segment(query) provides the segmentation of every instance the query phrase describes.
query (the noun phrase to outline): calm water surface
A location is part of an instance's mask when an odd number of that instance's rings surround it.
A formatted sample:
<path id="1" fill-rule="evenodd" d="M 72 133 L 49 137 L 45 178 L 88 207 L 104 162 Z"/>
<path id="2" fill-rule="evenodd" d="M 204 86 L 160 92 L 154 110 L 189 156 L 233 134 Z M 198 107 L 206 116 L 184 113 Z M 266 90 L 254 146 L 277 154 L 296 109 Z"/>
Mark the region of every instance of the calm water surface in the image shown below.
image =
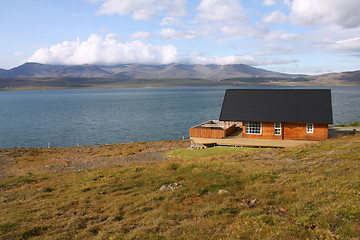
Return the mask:
<path id="1" fill-rule="evenodd" d="M 49 142 L 51 147 L 64 147 L 80 145 L 90 145 L 144 141 L 153 141 L 188 138 L 188 128 L 210 119 L 218 119 L 226 87 L 185 87 L 183 88 L 147 88 L 125 89 L 57 90 L 38 91 L 0 92 L 0 148 L 23 147 L 47 147 Z M 334 123 L 339 123 L 356 121 L 360 119 L 360 87 L 325 87 L 332 89 Z"/>

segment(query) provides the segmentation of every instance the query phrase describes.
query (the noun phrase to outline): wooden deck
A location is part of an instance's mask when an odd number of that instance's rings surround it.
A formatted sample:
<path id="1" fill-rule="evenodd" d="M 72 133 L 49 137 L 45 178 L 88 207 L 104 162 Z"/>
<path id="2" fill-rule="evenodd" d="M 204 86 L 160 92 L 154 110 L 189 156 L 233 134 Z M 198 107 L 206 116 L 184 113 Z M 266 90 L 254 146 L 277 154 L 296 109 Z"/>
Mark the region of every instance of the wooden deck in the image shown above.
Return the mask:
<path id="1" fill-rule="evenodd" d="M 190 138 L 192 145 L 202 146 L 207 145 L 233 146 L 252 147 L 270 147 L 277 148 L 294 147 L 307 144 L 315 144 L 319 142 L 317 141 L 291 140 L 285 140 L 263 139 L 259 139 L 243 138 L 241 132 L 237 131 L 232 134 L 232 135 L 222 139 L 208 138 L 200 138 L 194 137 Z M 329 127 L 329 138 L 336 138 L 340 136 L 347 135 L 355 134 L 356 132 L 360 134 L 360 127 Z"/>
<path id="2" fill-rule="evenodd" d="M 212 145 L 231 146 L 254 147 L 269 147 L 278 148 L 293 147 L 302 145 L 307 144 L 314 144 L 318 142 L 316 141 L 312 141 L 290 140 L 284 140 L 262 139 L 254 139 L 235 137 L 231 136 L 226 138 L 221 139 L 203 138 L 192 138 L 190 139 L 193 143 L 194 144 L 198 146 L 205 145 Z"/>

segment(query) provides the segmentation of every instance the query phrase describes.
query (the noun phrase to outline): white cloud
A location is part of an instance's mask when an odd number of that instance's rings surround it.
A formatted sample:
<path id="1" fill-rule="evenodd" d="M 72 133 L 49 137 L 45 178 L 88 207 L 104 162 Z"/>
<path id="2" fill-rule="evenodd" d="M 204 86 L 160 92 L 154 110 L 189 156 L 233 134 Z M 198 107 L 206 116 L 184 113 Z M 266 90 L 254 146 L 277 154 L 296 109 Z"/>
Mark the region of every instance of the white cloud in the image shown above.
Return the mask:
<path id="1" fill-rule="evenodd" d="M 280 24 L 286 22 L 288 18 L 284 13 L 278 10 L 271 13 L 263 18 L 263 22 L 268 23 L 276 23 Z"/>
<path id="2" fill-rule="evenodd" d="M 196 57 L 200 57 L 206 55 L 202 52 L 195 51 L 193 52 L 188 53 L 188 55 L 194 57 L 195 56 Z"/>
<path id="3" fill-rule="evenodd" d="M 186 7 L 187 1 L 188 0 L 158 0 L 160 1 L 156 4 L 163 4 L 167 10 L 167 14 L 165 15 L 170 16 L 183 17 L 187 15 Z"/>
<path id="4" fill-rule="evenodd" d="M 250 37 L 254 36 L 255 32 L 258 31 L 256 27 L 251 27 L 247 25 L 243 25 L 237 24 L 239 25 L 226 25 L 221 28 L 221 32 L 229 36 L 232 36 L 236 38 L 237 39 Z"/>
<path id="5" fill-rule="evenodd" d="M 299 36 L 298 34 L 290 33 L 285 33 L 282 31 L 271 31 L 263 37 L 265 40 L 270 41 L 289 41 L 294 39 L 298 37 Z"/>
<path id="6" fill-rule="evenodd" d="M 276 4 L 276 1 L 274 0 L 264 0 L 263 3 L 264 6 L 272 6 Z"/>
<path id="7" fill-rule="evenodd" d="M 99 2 L 100 1 L 102 0 L 84 0 L 84 2 L 95 3 Z"/>
<path id="8" fill-rule="evenodd" d="M 239 1 L 235 0 L 202 0 L 197 9 L 199 13 L 197 15 L 195 19 L 205 21 L 238 21 L 246 19 L 247 15 L 246 10 L 242 6 Z"/>
<path id="9" fill-rule="evenodd" d="M 130 36 L 130 38 L 137 39 L 148 39 L 152 37 L 152 36 L 149 32 L 139 31 L 137 32 L 136 32 Z"/>
<path id="10" fill-rule="evenodd" d="M 166 25 L 170 26 L 175 25 L 183 25 L 182 21 L 177 18 L 171 17 L 165 17 L 165 19 L 164 17 L 160 23 L 160 25 Z"/>
<path id="11" fill-rule="evenodd" d="M 18 51 L 19 52 L 15 52 L 13 55 L 13 56 L 18 57 L 24 57 L 25 55 L 25 53 Z"/>
<path id="12" fill-rule="evenodd" d="M 94 34 L 84 41 L 80 41 L 79 38 L 74 41 L 67 41 L 48 47 L 43 47 L 37 50 L 28 60 L 30 62 L 37 62 L 47 64 L 59 64 L 72 65 L 95 64 L 111 65 L 129 63 L 152 64 L 167 64 L 187 61 L 193 64 L 246 64 L 254 66 L 261 65 L 283 64 L 297 62 L 294 60 L 266 58 L 257 58 L 252 55 L 244 55 L 214 56 L 209 58 L 203 57 L 203 53 L 192 53 L 179 59 L 177 48 L 172 45 L 160 45 L 156 46 L 137 40 L 130 42 L 120 42 L 115 34 L 108 34 L 104 37 Z"/>
<path id="13" fill-rule="evenodd" d="M 273 31 L 266 27 L 265 25 L 261 24 L 257 24 L 252 26 L 244 25 L 237 25 L 233 26 L 231 25 L 225 26 L 220 30 L 226 35 L 234 37 L 235 39 L 254 38 L 258 40 L 264 40 L 268 42 L 280 42 L 293 40 L 299 37 L 299 34 L 292 33 L 288 33 L 282 30 L 277 31 Z"/>
<path id="14" fill-rule="evenodd" d="M 100 8 L 97 13 L 100 15 L 108 15 L 117 14 L 121 16 L 127 15 L 131 15 L 132 18 L 136 20 L 149 20 L 153 18 L 163 12 L 164 12 L 168 15 L 175 16 L 184 16 L 187 14 L 185 8 L 186 0 L 151 0 L 147 1 L 141 0 L 98 0 L 103 2 Z"/>
<path id="15" fill-rule="evenodd" d="M 332 24 L 328 24 L 314 28 L 306 34 L 299 38 L 300 46 L 304 47 L 314 52 L 314 50 L 323 51 L 331 53 L 335 52 L 343 55 L 341 56 L 353 56 L 360 51 L 360 41 L 359 39 L 360 27 L 354 28 L 344 28 L 340 26 Z M 339 54 L 335 57 L 340 56 Z"/>
<path id="16" fill-rule="evenodd" d="M 294 23 L 308 26 L 313 25 L 324 24 L 328 24 L 333 23 L 341 26 L 345 28 L 354 28 L 360 26 L 360 1 L 358 0 L 294 0 L 291 5 L 291 10 L 290 17 Z"/>
<path id="17" fill-rule="evenodd" d="M 164 37 L 164 38 L 173 39 L 193 39 L 198 37 L 196 32 L 194 31 L 180 31 L 170 28 L 164 28 L 166 29 L 161 29 L 158 33 Z"/>
<path id="18" fill-rule="evenodd" d="M 253 66 L 265 65 L 282 64 L 292 63 L 297 62 L 296 60 L 278 59 L 260 58 L 256 58 L 251 55 L 245 55 L 241 56 L 235 55 L 229 55 L 231 56 L 226 56 L 222 57 L 218 56 L 215 56 L 211 58 L 201 57 L 197 57 L 193 59 L 192 58 L 192 63 L 199 64 L 217 64 L 221 65 L 232 64 L 245 64 Z"/>
<path id="19" fill-rule="evenodd" d="M 331 50 L 343 52 L 356 53 L 360 53 L 360 38 L 352 38 L 350 39 L 340 40 L 338 41 L 325 43 L 320 46 L 330 49 L 328 50 Z"/>
<path id="20" fill-rule="evenodd" d="M 284 0 L 283 3 L 285 6 L 290 7 L 291 7 L 291 3 L 290 0 Z"/>
<path id="21" fill-rule="evenodd" d="M 123 43 L 119 41 L 115 34 L 107 34 L 105 38 L 99 35 L 93 34 L 85 41 L 81 41 L 77 39 L 74 41 L 67 41 L 48 47 L 44 47 L 37 50 L 28 61 L 35 62 L 53 64 L 79 65 L 84 64 L 108 64 L 106 65 L 125 63 L 162 64 L 167 64 L 175 62 L 178 60 L 177 48 L 172 45 L 156 46 L 138 40 Z"/>

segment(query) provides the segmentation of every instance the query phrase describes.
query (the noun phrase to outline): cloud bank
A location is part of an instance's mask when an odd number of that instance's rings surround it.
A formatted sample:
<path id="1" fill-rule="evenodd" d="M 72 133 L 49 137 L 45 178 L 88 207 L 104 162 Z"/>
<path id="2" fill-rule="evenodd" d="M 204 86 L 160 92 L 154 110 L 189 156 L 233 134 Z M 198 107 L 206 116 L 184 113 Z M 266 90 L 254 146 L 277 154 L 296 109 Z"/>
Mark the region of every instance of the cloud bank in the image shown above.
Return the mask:
<path id="1" fill-rule="evenodd" d="M 291 10 L 290 17 L 295 24 L 299 24 L 307 26 L 313 25 L 334 23 L 345 28 L 354 28 L 360 26 L 360 14 L 359 1 L 357 0 L 294 0 L 291 5 Z"/>
<path id="2" fill-rule="evenodd" d="M 237 0 L 202 0 L 197 8 L 198 13 L 195 19 L 202 21 L 238 21 L 243 20 L 247 18 L 247 12 Z"/>
<path id="3" fill-rule="evenodd" d="M 172 45 L 157 46 L 137 40 L 130 42 L 120 42 L 115 34 L 107 34 L 105 38 L 99 35 L 93 34 L 85 41 L 81 41 L 77 39 L 74 41 L 67 41 L 48 47 L 40 48 L 32 55 L 28 61 L 33 62 L 52 64 L 80 65 L 85 64 L 104 64 L 108 65 L 124 63 L 165 64 L 176 62 L 178 57 L 177 49 Z"/>
<path id="4" fill-rule="evenodd" d="M 169 16 L 185 16 L 187 13 L 185 8 L 186 0 L 154 0 L 150 1 L 136 0 L 100 0 L 100 2 L 103 2 L 100 8 L 97 13 L 99 15 L 106 15 L 117 14 L 121 16 L 125 15 L 130 14 L 134 20 L 149 20 L 153 18 L 163 12 Z"/>
<path id="5" fill-rule="evenodd" d="M 310 52 L 317 49 L 321 49 L 326 51 L 350 54 L 358 53 L 360 48 L 358 34 L 360 27 L 360 13 L 359 0 L 262 0 L 263 15 L 259 15 L 260 12 L 253 12 L 245 2 L 240 0 L 199 0 L 194 3 L 186 0 L 87 0 L 99 4 L 97 15 L 113 15 L 128 16 L 135 20 L 147 21 L 159 25 L 150 30 L 144 31 L 137 28 L 129 38 L 133 41 L 126 42 L 122 41 L 114 34 L 103 36 L 94 34 L 85 40 L 66 41 L 51 46 L 38 49 L 31 57 L 29 61 L 53 64 L 79 65 L 84 64 L 102 64 L 111 65 L 125 63 L 156 64 L 182 63 L 217 64 L 236 64 L 240 63 L 254 66 L 292 63 L 297 62 L 294 56 L 282 60 L 281 54 L 298 54 L 302 50 L 306 49 Z M 218 53 L 211 49 L 205 49 L 200 46 L 196 49 L 181 49 L 181 46 L 186 46 L 191 40 L 216 42 L 213 48 L 220 47 Z M 311 35 L 305 32 L 297 31 L 294 25 L 309 26 L 317 26 Z M 227 56 L 222 56 L 219 52 L 227 48 L 223 46 L 227 41 L 234 51 Z M 203 56 L 193 56 L 185 52 L 198 51 L 202 52 Z M 193 11 L 188 13 L 185 7 L 193 6 Z M 158 45 L 148 43 L 147 39 L 157 43 Z M 258 16 L 259 21 L 253 21 L 254 16 Z M 327 27 L 337 31 L 327 31 Z"/>
<path id="6" fill-rule="evenodd" d="M 137 39 L 148 39 L 152 37 L 152 35 L 148 32 L 143 31 L 140 31 L 136 32 L 130 36 L 130 38 Z"/>
<path id="7" fill-rule="evenodd" d="M 247 64 L 253 66 L 292 63 L 296 60 L 290 60 L 263 58 L 257 58 L 251 55 L 237 56 L 238 55 L 205 57 L 193 56 L 189 57 L 179 58 L 177 48 L 172 45 L 155 46 L 151 44 L 136 40 L 124 43 L 119 41 L 116 35 L 111 33 L 106 35 L 105 38 L 96 34 L 92 34 L 87 40 L 82 41 L 78 38 L 74 41 L 67 41 L 47 47 L 40 48 L 27 60 L 30 62 L 36 62 L 45 64 L 76 65 L 90 64 L 107 65 L 126 64 L 130 63 L 149 64 L 165 64 L 178 63 L 201 64 Z"/>
<path id="8" fill-rule="evenodd" d="M 263 58 L 255 58 L 254 56 L 248 55 L 239 56 L 233 55 L 229 55 L 231 56 L 225 56 L 223 57 L 219 56 L 215 56 L 211 58 L 199 57 L 197 57 L 191 60 L 191 63 L 196 64 L 216 64 L 220 65 L 233 64 L 240 64 L 238 63 L 254 66 L 265 65 L 284 64 L 298 62 L 295 60 L 291 60 Z"/>

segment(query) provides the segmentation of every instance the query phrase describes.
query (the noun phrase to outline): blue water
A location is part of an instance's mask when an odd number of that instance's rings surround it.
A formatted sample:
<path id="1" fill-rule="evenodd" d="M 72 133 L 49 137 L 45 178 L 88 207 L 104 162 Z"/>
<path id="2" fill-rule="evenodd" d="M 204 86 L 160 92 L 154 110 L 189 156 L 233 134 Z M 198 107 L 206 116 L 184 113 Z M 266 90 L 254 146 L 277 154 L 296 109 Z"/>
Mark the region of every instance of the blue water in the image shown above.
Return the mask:
<path id="1" fill-rule="evenodd" d="M 0 92 L 0 148 L 23 147 L 47 147 L 49 142 L 51 147 L 64 147 L 80 145 L 90 145 L 145 141 L 155 141 L 188 138 L 188 128 L 210 119 L 218 119 L 226 87 L 184 87 L 182 88 L 93 89 L 68 90 L 25 91 L 13 92 Z M 350 122 L 360 120 L 360 87 L 326 87 L 332 89 L 334 123 Z"/>

